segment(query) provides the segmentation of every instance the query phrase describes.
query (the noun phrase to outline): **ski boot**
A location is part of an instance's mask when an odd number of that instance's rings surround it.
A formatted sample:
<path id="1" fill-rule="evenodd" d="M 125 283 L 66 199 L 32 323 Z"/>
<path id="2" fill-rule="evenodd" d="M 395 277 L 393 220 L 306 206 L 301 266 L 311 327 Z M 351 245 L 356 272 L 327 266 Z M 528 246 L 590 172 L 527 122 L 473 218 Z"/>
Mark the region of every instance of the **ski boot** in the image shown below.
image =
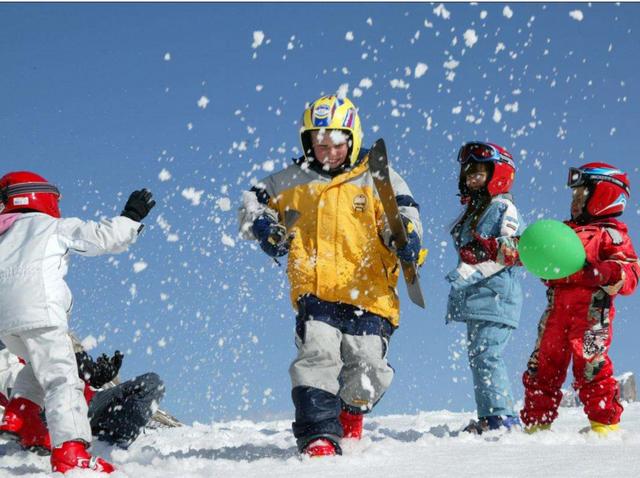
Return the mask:
<path id="1" fill-rule="evenodd" d="M 354 439 L 359 440 L 362 438 L 363 426 L 363 414 L 354 414 L 344 410 L 340 413 L 339 420 L 343 429 L 343 438 L 348 439 Z"/>
<path id="2" fill-rule="evenodd" d="M 87 469 L 98 472 L 111 473 L 116 469 L 111 464 L 99 457 L 94 457 L 89 454 L 87 450 L 88 445 L 81 441 L 68 441 L 53 449 L 50 460 L 53 472 L 65 473 L 68 471 L 78 469 Z"/>
<path id="3" fill-rule="evenodd" d="M 524 432 L 531 435 L 542 431 L 550 431 L 551 429 L 551 424 L 533 424 L 525 427 Z"/>
<path id="4" fill-rule="evenodd" d="M 605 424 L 598 422 L 590 420 L 590 429 L 594 432 L 601 437 L 606 437 L 610 432 L 614 432 L 619 430 L 619 423 L 613 424 Z"/>
<path id="5" fill-rule="evenodd" d="M 2 423 L 0 425 L 0 434 L 7 435 L 19 441 L 22 447 L 40 454 L 49 454 L 51 450 L 51 445 L 50 436 L 46 426 L 42 420 L 40 407 L 33 402 L 24 398 L 20 397 L 11 400 L 7 406 Z"/>
<path id="6" fill-rule="evenodd" d="M 313 440 L 308 443 L 305 447 L 303 453 L 308 456 L 312 458 L 316 457 L 333 456 L 341 454 L 341 450 L 337 447 L 335 443 L 328 439 L 320 437 Z"/>
<path id="7" fill-rule="evenodd" d="M 497 430 L 501 428 L 506 428 L 508 432 L 515 428 L 522 427 L 519 418 L 515 416 L 510 416 L 506 415 L 504 419 L 500 416 L 492 416 L 482 417 L 477 420 L 471 420 L 469 424 L 462 430 L 465 432 L 480 435 L 484 432 L 492 430 Z"/>

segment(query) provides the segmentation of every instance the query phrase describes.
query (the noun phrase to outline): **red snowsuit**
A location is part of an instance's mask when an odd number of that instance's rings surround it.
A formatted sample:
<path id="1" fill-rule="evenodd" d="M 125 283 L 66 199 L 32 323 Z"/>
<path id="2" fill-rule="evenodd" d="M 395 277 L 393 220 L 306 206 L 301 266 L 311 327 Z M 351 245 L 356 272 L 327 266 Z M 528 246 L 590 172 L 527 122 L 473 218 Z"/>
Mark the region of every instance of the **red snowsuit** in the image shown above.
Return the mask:
<path id="1" fill-rule="evenodd" d="M 538 338 L 524 374 L 525 400 L 521 416 L 524 425 L 549 424 L 556 419 L 562 396 L 561 387 L 566 377 L 569 361 L 573 359 L 574 387 L 578 392 L 589 420 L 605 424 L 615 424 L 619 422 L 623 409 L 618 399 L 618 386 L 613 374 L 613 365 L 608 355 L 612 337 L 612 324 L 615 314 L 614 299 L 617 294 L 629 295 L 635 290 L 640 274 L 640 266 L 625 224 L 609 217 L 584 225 L 567 222 L 576 232 L 584 244 L 587 262 L 591 265 L 564 279 L 546 281 L 548 305 L 538 325 Z"/>

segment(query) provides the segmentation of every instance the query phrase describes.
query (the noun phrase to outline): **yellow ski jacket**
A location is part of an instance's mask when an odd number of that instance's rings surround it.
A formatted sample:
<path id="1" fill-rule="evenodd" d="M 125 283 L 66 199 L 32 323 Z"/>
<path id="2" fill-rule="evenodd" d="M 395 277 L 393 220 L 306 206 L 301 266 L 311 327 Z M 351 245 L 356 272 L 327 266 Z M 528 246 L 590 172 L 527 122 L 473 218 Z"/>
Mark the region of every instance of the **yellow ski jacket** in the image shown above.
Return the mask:
<path id="1" fill-rule="evenodd" d="M 396 327 L 399 322 L 399 302 L 396 289 L 400 267 L 396 254 L 389 249 L 390 233 L 387 227 L 382 204 L 378 197 L 368 166 L 367 150 L 363 150 L 359 160 L 353 168 L 333 177 L 310 166 L 303 158 L 296 160 L 295 164 L 262 180 L 250 191 L 244 193 L 240 214 L 241 234 L 248 239 L 252 239 L 251 226 L 257 217 L 267 213 L 282 223 L 287 210 L 297 210 L 301 215 L 290 232 L 294 234 L 289 253 L 287 272 L 291 287 L 291 300 L 295 309 L 298 298 L 306 294 L 311 294 L 325 301 L 348 303 L 386 318 Z M 392 185 L 396 195 L 401 213 L 413 222 L 420 237 L 422 232 L 418 206 L 405 182 L 395 171 L 391 170 Z"/>

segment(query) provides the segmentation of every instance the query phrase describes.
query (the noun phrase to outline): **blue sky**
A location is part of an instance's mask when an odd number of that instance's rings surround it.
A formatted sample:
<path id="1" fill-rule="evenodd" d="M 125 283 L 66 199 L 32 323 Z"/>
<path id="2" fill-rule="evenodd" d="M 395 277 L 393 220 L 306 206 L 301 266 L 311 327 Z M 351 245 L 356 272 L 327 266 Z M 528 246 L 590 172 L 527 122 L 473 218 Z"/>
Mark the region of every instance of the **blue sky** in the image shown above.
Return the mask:
<path id="1" fill-rule="evenodd" d="M 118 214 L 130 190 L 146 186 L 159 200 L 143 236 L 130 252 L 119 256 L 74 260 L 68 280 L 77 300 L 71 326 L 82 337 L 96 338 L 95 353 L 124 350 L 124 377 L 155 370 L 169 385 L 164 407 L 186 421 L 207 422 L 235 417 L 259 418 L 292 416 L 287 368 L 294 355 L 293 318 L 284 271 L 249 244 L 237 238 L 236 210 L 242 190 L 300 152 L 296 125 L 306 102 L 343 87 L 359 108 L 367 145 L 384 136 L 396 168 L 405 175 L 421 207 L 430 256 L 421 274 L 428 310 L 424 311 L 408 302 L 404 290 L 401 326 L 392 339 L 390 358 L 398 374 L 376 413 L 386 414 L 435 409 L 473 410 L 472 388 L 463 345 L 463 325 L 444 326 L 447 286 L 443 277 L 457 262 L 447 230 L 458 212 L 455 154 L 460 144 L 471 139 L 490 140 L 508 147 L 519 166 L 513 193 L 525 220 L 568 217 L 570 193 L 564 186 L 568 166 L 602 160 L 628 170 L 633 194 L 624 217 L 638 243 L 640 209 L 634 191 L 640 180 L 635 155 L 637 127 L 640 123 L 638 33 L 640 6 L 635 4 L 388 4 L 0 4 L 0 162 L 3 170 L 35 169 L 62 188 L 62 214 L 87 218 Z M 545 303 L 543 286 L 532 276 L 524 278 L 525 308 L 506 355 L 517 397 L 522 397 L 520 377 L 536 336 L 536 325 Z M 636 317 L 640 296 L 619 299 L 612 354 L 617 372 L 638 371 L 640 325 Z"/>

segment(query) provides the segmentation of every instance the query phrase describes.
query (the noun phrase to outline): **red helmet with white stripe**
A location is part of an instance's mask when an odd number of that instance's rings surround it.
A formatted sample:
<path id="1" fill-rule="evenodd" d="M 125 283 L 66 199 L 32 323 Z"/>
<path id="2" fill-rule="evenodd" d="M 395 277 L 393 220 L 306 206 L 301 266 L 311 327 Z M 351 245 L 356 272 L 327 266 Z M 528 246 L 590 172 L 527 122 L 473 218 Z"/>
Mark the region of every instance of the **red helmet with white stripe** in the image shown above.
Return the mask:
<path id="1" fill-rule="evenodd" d="M 47 214 L 53 217 L 60 218 L 60 213 L 58 205 L 60 193 L 57 187 L 38 174 L 27 171 L 15 171 L 7 174 L 0 179 L 0 191 L 1 209 L 0 214 L 5 214 L 15 212 L 31 212 L 35 211 Z"/>
<path id="2" fill-rule="evenodd" d="M 488 163 L 492 165 L 492 170 L 486 188 L 491 197 L 509 192 L 514 181 L 516 170 L 512 155 L 504 148 L 494 143 L 476 142 L 470 142 L 463 145 L 460 149 L 458 155 L 458 160 L 463 167 L 469 162 L 473 162 Z M 469 192 L 461 174 L 459 186 L 462 197 L 468 196 Z"/>
<path id="3" fill-rule="evenodd" d="M 572 188 L 584 186 L 588 189 L 588 195 L 582 215 L 583 219 L 604 218 L 618 216 L 623 213 L 630 194 L 630 184 L 626 173 L 607 163 L 593 162 L 584 165 L 578 168 L 570 168 L 567 185 Z"/>

